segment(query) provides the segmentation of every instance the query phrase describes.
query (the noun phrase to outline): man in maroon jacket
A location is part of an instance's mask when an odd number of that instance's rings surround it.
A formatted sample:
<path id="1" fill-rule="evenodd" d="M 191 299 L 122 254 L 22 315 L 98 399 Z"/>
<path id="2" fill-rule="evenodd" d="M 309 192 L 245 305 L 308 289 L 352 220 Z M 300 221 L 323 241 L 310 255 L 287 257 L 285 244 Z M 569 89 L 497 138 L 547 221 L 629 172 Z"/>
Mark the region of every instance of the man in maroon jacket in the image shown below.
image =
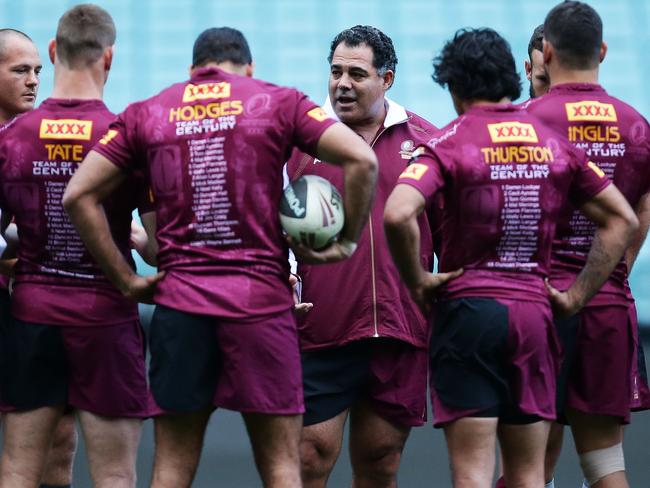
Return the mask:
<path id="1" fill-rule="evenodd" d="M 356 26 L 339 33 L 332 42 L 330 54 L 329 100 L 325 110 L 331 112 L 372 146 L 380 163 L 376 198 L 369 221 L 362 234 L 355 254 L 344 263 L 315 266 L 299 263 L 299 273 L 303 280 L 302 299 L 313 304 L 313 309 L 302 316 L 299 323 L 306 411 L 301 449 L 303 482 L 309 487 L 324 486 L 340 452 L 343 430 L 348 414 L 351 418 L 350 446 L 355 486 L 394 486 L 402 451 L 411 427 L 421 425 L 426 414 L 427 343 L 429 327 L 402 284 L 389 255 L 382 226 L 385 201 L 408 162 L 413 148 L 427 141 L 435 129 L 431 124 L 385 97 L 387 91 L 393 84 L 397 60 L 391 39 L 373 26 Z M 326 178 L 342 191 L 343 173 L 338 169 L 295 151 L 286 169 L 291 180 L 303 174 L 315 174 Z M 421 261 L 429 270 L 432 265 L 432 241 L 430 233 L 422 232 Z M 428 227 L 427 218 L 424 214 L 417 223 L 424 229 Z"/>

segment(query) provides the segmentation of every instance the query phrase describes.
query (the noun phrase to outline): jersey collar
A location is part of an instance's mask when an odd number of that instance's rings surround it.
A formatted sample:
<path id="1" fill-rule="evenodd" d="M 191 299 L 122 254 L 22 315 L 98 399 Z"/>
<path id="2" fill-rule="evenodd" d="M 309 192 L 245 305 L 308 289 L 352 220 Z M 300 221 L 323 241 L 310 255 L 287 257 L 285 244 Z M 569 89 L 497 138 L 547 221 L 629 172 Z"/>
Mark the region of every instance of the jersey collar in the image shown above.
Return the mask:
<path id="1" fill-rule="evenodd" d="M 384 98 L 387 104 L 387 113 L 384 122 L 383 127 L 388 128 L 408 121 L 409 117 L 404 107 L 388 98 Z M 332 119 L 339 120 L 332 106 L 329 95 L 328 95 L 322 108 Z"/>

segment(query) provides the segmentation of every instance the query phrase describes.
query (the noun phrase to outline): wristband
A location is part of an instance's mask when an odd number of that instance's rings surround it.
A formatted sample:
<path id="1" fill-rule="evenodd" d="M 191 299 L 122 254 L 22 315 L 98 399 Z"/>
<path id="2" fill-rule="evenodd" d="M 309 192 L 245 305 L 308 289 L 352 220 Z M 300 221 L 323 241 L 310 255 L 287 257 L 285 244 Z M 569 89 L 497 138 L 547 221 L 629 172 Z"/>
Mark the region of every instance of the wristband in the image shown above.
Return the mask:
<path id="1" fill-rule="evenodd" d="M 339 246 L 342 248 L 347 257 L 349 257 L 354 253 L 358 246 L 359 245 L 355 242 L 344 238 L 338 241 Z"/>

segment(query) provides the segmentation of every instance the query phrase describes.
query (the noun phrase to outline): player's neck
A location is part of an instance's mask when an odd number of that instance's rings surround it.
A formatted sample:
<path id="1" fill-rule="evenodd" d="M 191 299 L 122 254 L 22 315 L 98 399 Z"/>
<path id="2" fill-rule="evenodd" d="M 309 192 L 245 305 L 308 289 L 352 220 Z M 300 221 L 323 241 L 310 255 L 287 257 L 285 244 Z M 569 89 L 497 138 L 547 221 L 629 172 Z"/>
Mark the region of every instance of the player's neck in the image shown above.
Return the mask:
<path id="1" fill-rule="evenodd" d="M 192 71 L 202 68 L 207 68 L 211 67 L 220 69 L 230 74 L 234 74 L 242 76 L 252 76 L 252 64 L 236 64 L 229 61 L 224 61 L 219 63 L 215 62 L 209 62 L 195 68 L 194 67 Z"/>
<path id="2" fill-rule="evenodd" d="M 55 69 L 54 82 L 54 87 L 51 96 L 53 98 L 91 100 L 102 99 L 105 81 L 105 73 L 101 73 L 91 69 L 81 70 Z"/>
<path id="3" fill-rule="evenodd" d="M 16 116 L 16 114 L 12 114 L 8 112 L 1 108 L 0 109 L 0 125 L 2 125 L 6 123 Z"/>
<path id="4" fill-rule="evenodd" d="M 357 124 L 351 125 L 353 124 L 348 125 L 352 130 L 363 138 L 368 144 L 372 144 L 378 133 L 384 124 L 387 113 L 386 103 L 380 111 L 374 118 L 361 121 Z"/>
<path id="5" fill-rule="evenodd" d="M 504 97 L 497 101 L 493 101 L 481 99 L 465 100 L 458 99 L 455 103 L 456 108 L 459 115 L 463 114 L 468 110 L 473 107 L 487 107 L 507 104 L 511 102 L 510 98 Z"/>
<path id="6" fill-rule="evenodd" d="M 592 70 L 557 70 L 549 72 L 550 84 L 551 87 L 562 84 L 573 83 L 599 84 L 599 70 L 597 68 Z"/>

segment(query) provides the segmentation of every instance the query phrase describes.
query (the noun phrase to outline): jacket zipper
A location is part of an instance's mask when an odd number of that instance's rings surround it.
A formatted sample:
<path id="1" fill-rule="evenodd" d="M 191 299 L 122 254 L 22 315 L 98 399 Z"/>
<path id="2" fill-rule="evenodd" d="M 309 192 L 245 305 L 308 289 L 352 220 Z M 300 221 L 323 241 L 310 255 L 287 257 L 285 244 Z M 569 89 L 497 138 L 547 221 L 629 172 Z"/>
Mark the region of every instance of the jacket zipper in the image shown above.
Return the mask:
<path id="1" fill-rule="evenodd" d="M 372 296 L 373 302 L 373 322 L 374 332 L 373 337 L 375 338 L 380 337 L 378 331 L 378 311 L 376 283 L 375 253 L 374 246 L 374 238 L 372 212 L 369 217 L 369 233 L 370 243 L 371 265 Z M 388 128 L 384 127 L 382 131 L 376 136 L 370 145 L 370 147 L 374 149 L 375 144 L 379 138 Z"/>

